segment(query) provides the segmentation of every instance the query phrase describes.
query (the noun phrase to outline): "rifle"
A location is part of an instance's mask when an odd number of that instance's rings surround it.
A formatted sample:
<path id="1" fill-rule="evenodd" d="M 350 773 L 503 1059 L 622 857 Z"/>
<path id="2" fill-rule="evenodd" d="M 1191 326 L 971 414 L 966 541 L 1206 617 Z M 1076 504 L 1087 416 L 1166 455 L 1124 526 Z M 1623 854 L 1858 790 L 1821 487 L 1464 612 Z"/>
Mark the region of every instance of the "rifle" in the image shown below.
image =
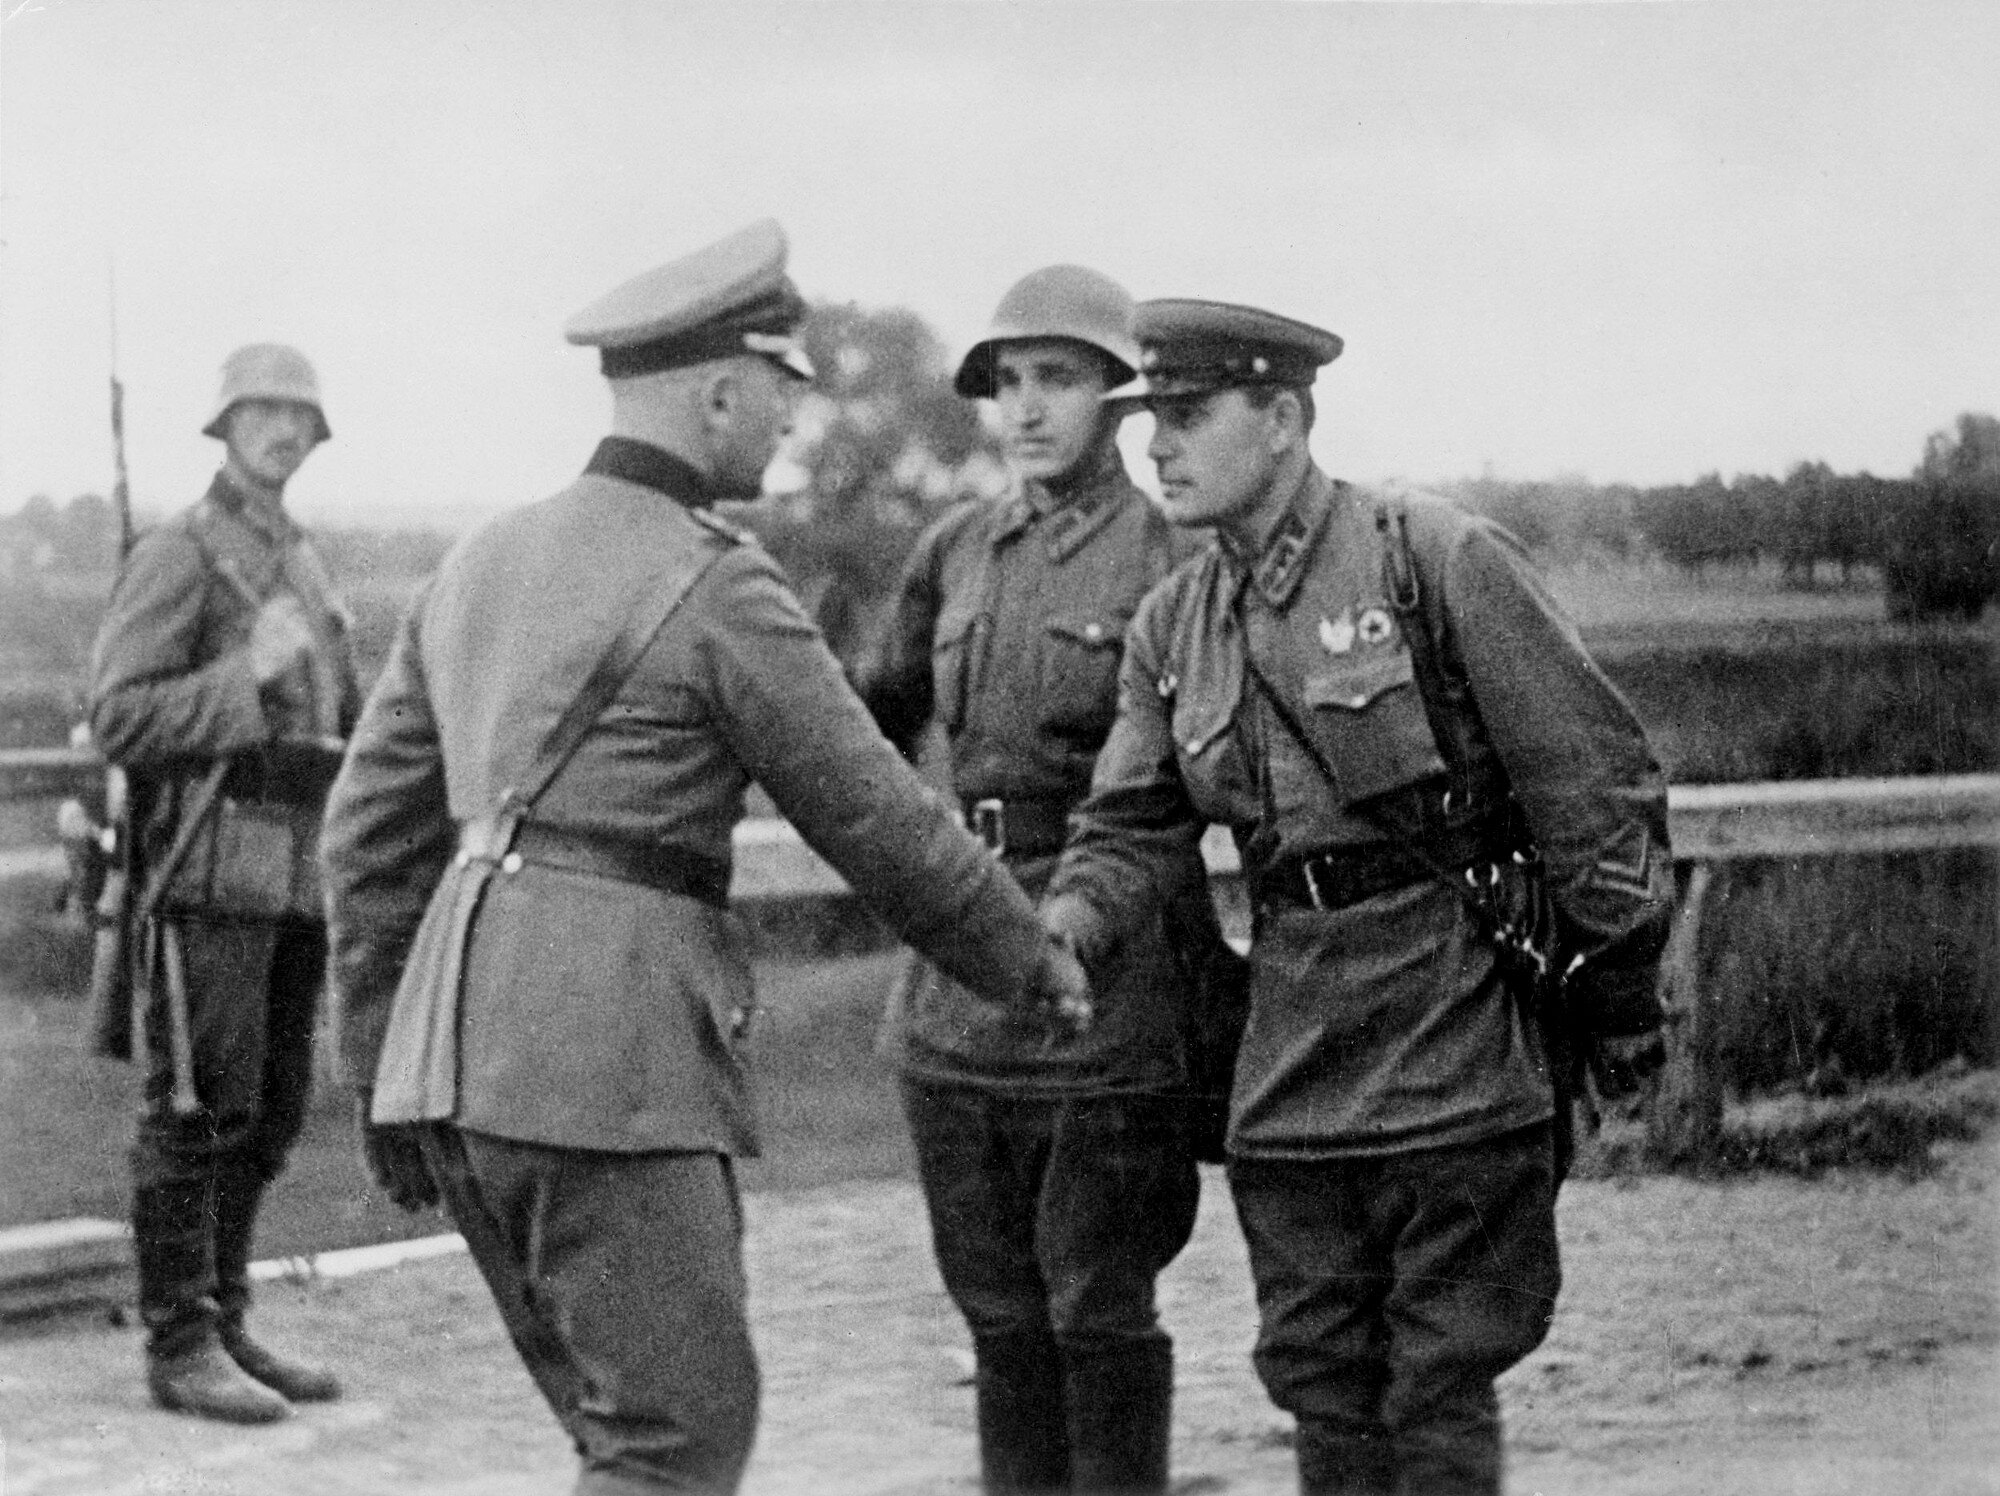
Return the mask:
<path id="1" fill-rule="evenodd" d="M 110 411 L 114 453 L 113 505 L 119 523 L 119 544 L 118 557 L 121 569 L 132 548 L 135 537 L 130 498 L 124 434 L 123 404 L 124 392 L 118 373 L 118 353 L 114 270 L 111 286 L 110 319 Z"/>
<path id="2" fill-rule="evenodd" d="M 133 915 L 132 865 L 134 818 L 129 779 L 119 766 L 106 765 L 104 823 L 97 825 L 79 803 L 66 801 L 59 813 L 65 841 L 75 847 L 77 864 L 102 877 L 90 906 L 94 937 L 86 1034 L 92 1052 L 126 1060 L 134 1054 L 135 1009 L 130 951 Z M 110 414 L 114 462 L 113 504 L 118 520 L 118 569 L 121 574 L 135 540 L 124 432 L 124 391 L 119 375 L 114 269 L 110 289 Z M 87 726 L 78 735 L 88 743 Z"/>

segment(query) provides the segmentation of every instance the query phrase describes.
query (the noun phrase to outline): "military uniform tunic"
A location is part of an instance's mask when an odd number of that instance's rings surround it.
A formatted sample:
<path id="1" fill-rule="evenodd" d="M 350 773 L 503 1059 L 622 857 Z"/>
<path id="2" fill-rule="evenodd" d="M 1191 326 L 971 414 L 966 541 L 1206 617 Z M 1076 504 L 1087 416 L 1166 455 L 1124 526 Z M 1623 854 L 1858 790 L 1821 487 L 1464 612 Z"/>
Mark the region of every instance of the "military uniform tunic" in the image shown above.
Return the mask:
<path id="1" fill-rule="evenodd" d="M 613 438 L 570 490 L 499 520 L 457 546 L 408 617 L 361 721 L 329 811 L 326 846 L 335 915 L 333 961 L 345 1074 L 356 1085 L 375 1083 L 377 1121 L 449 1120 L 498 1137 L 578 1149 L 755 1151 L 755 1128 L 736 1045 L 752 999 L 748 949 L 734 919 L 712 903 L 655 888 L 526 862 L 496 874 L 469 931 L 457 990 L 409 995 L 412 1002 L 457 1005 L 455 1062 L 442 1064 L 385 1043 L 403 962 L 463 824 L 492 810 L 562 713 L 637 596 L 669 556 L 704 553 L 699 577 L 530 818 L 586 839 L 673 851 L 727 871 L 748 784 L 759 782 L 795 827 L 899 932 L 998 1006 L 1020 994 L 1045 941 L 1023 896 L 882 738 L 766 552 L 704 516 L 701 479 L 659 450 Z"/>
<path id="2" fill-rule="evenodd" d="M 1118 716 L 1051 894 L 1081 894 L 1109 927 L 1143 906 L 1157 867 L 1180 856 L 1210 822 L 1230 826 L 1251 880 L 1305 857 L 1376 858 L 1392 839 L 1366 806 L 1388 803 L 1439 846 L 1499 851 L 1510 791 L 1545 859 L 1570 950 L 1587 958 L 1574 985 L 1604 1032 L 1641 1031 L 1653 1017 L 1649 959 L 1624 960 L 1625 946 L 1657 930 L 1673 895 L 1662 775 L 1624 701 L 1596 668 L 1514 542 L 1502 530 L 1417 494 L 1392 499 L 1407 519 L 1426 623 L 1441 646 L 1447 698 L 1432 704 L 1442 746 L 1418 692 L 1411 647 L 1387 590 L 1374 512 L 1383 497 L 1335 483 L 1310 466 L 1263 555 L 1242 559 L 1219 547 L 1180 569 L 1141 606 L 1128 641 Z M 1339 908 L 1264 907 L 1253 946 L 1254 998 L 1237 1070 L 1229 1148 L 1237 1157 L 1304 1158 L 1381 1153 L 1475 1141 L 1548 1118 L 1551 1102 L 1538 1040 L 1500 979 L 1490 944 L 1460 899 L 1426 874 Z M 1247 674 L 1251 655 L 1293 708 L 1337 783 L 1275 717 Z"/>
<path id="3" fill-rule="evenodd" d="M 891 740 L 910 753 L 932 719 L 946 736 L 953 789 L 970 813 L 986 800 L 1000 802 L 1008 867 L 1031 895 L 1041 892 L 1061 847 L 1068 814 L 1088 792 L 1092 765 L 1113 721 L 1125 631 L 1142 595 L 1192 549 L 1127 478 L 1116 447 L 1060 500 L 1031 482 L 1000 503 L 972 500 L 949 513 L 922 535 L 906 565 L 877 666 L 862 682 L 864 697 Z M 1062 1036 L 981 1003 L 956 983 L 922 973 L 891 1020 L 891 1039 L 908 1073 L 1031 1094 L 1173 1091 L 1185 1078 L 1181 1027 L 1193 972 L 1220 939 L 1198 859 L 1189 855 L 1172 867 L 1163 939 L 1136 942 L 1096 999 L 1094 1025 L 1081 1036 Z"/>
<path id="4" fill-rule="evenodd" d="M 129 776 L 135 835 L 134 888 L 141 889 L 178 834 L 191 790 L 217 760 L 256 755 L 284 739 L 340 736 L 353 721 L 359 702 L 344 607 L 303 533 L 278 506 L 246 494 L 219 474 L 202 502 L 141 537 L 120 575 L 94 651 L 90 719 L 94 740 Z M 151 1045 L 148 1113 L 141 1123 L 138 1148 L 140 1178 L 175 1169 L 160 1154 L 239 1150 L 275 1175 L 304 1117 L 312 1012 L 320 982 L 319 935 L 267 926 L 217 924 L 194 917 L 176 923 L 187 967 L 198 1093 L 213 1115 L 199 1130 L 175 1125 L 164 1104 L 170 1078 L 162 1011 L 143 1025 Z M 282 594 L 297 599 L 313 639 L 309 654 L 276 680 L 260 687 L 251 667 L 248 643 L 259 605 Z M 273 997 L 285 1010 L 272 1043 Z M 285 993 L 272 991 L 276 972 L 285 973 Z"/>

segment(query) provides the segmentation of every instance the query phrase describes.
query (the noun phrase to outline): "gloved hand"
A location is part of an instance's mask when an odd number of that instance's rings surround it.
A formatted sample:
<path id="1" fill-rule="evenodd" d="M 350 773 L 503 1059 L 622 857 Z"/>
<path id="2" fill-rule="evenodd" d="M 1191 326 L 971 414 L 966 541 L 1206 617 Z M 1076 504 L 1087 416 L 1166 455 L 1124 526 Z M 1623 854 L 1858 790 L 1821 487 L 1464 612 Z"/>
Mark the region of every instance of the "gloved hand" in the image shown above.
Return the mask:
<path id="1" fill-rule="evenodd" d="M 1665 1066 L 1666 1054 L 1662 1031 L 1656 1028 L 1629 1035 L 1600 1035 L 1592 1043 L 1589 1061 L 1592 1078 L 1599 1096 L 1608 1101 L 1622 1100 L 1636 1094 L 1644 1081 Z"/>
<path id="2" fill-rule="evenodd" d="M 371 1178 L 398 1208 L 414 1213 L 439 1204 L 440 1191 L 419 1146 L 416 1127 L 408 1124 L 378 1124 L 370 1121 L 371 1092 L 358 1092 L 358 1119 L 365 1165 Z"/>
<path id="3" fill-rule="evenodd" d="M 1048 1014 L 1059 1025 L 1078 1035 L 1088 1031 L 1093 1018 L 1090 980 L 1069 939 L 1052 934 L 1029 984 L 1029 1000 L 1036 1011 Z"/>
<path id="4" fill-rule="evenodd" d="M 307 656 L 313 645 L 313 635 L 298 600 L 289 593 L 281 593 L 266 601 L 259 610 L 253 623 L 249 643 L 251 670 L 259 686 L 270 684 Z"/>

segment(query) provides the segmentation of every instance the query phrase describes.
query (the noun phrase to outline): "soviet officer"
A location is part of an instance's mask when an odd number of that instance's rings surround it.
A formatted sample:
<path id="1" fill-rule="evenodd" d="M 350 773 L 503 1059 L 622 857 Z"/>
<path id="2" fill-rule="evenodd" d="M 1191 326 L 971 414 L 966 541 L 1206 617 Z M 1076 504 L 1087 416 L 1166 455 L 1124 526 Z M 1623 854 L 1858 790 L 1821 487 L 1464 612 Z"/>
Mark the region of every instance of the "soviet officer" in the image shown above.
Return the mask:
<path id="1" fill-rule="evenodd" d="M 1082 968 L 1042 930 L 1024 893 L 882 737 L 768 555 L 708 506 L 755 495 L 811 370 L 792 338 L 803 311 L 777 224 L 766 221 L 618 287 L 570 321 L 569 340 L 598 348 L 612 395 L 612 429 L 574 485 L 482 528 L 457 547 L 411 610 L 360 724 L 328 810 L 326 849 L 343 1072 L 362 1091 L 370 1167 L 399 1198 L 416 1205 L 440 1192 L 490 1285 L 519 1352 L 582 1455 L 578 1492 L 733 1491 L 752 1443 L 759 1388 L 746 1317 L 734 1158 L 756 1152 L 756 1131 L 738 1044 L 753 1001 L 747 943 L 726 907 L 733 829 L 753 781 L 890 925 L 998 1008 L 1086 1009 Z"/>
<path id="2" fill-rule="evenodd" d="M 980 1467 L 987 1492 L 1166 1490 L 1173 1358 L 1155 1309 L 1155 1277 L 1189 1240 L 1200 1190 L 1185 1100 L 1189 1009 L 1210 962 L 1227 960 L 1198 858 L 1185 856 L 1147 938 L 1130 942 L 1130 958 L 1098 973 L 1094 1026 L 1068 1040 L 992 1006 L 936 969 L 922 968 L 899 991 L 888 1025 L 943 1279 L 973 1333 Z M 958 394 L 993 401 L 1016 489 L 1002 501 L 968 500 L 921 535 L 905 567 L 875 669 L 864 674 L 864 696 L 894 743 L 912 752 L 933 720 L 942 728 L 955 790 L 966 813 L 1029 893 L 1041 892 L 1113 717 L 1124 630 L 1141 596 L 1192 548 L 1131 483 L 1115 440 L 1123 409 L 1106 395 L 1136 375 L 1132 297 L 1111 279 L 1081 266 L 1057 265 L 1031 272 L 1003 295 L 989 329 L 956 371 Z"/>
<path id="3" fill-rule="evenodd" d="M 331 1374 L 281 1357 L 246 1334 L 250 1253 L 260 1200 L 284 1166 L 305 1119 L 325 947 L 311 856 L 333 759 L 324 746 L 349 727 L 359 705 L 342 606 L 315 551 L 282 506 L 286 483 L 329 432 L 313 368 L 291 347 L 259 343 L 236 350 L 224 364 L 219 404 L 203 432 L 225 443 L 224 464 L 200 503 L 141 537 L 121 573 L 93 652 L 90 724 L 95 741 L 129 779 L 133 877 L 146 918 L 135 934 L 137 1025 L 110 1024 L 112 1046 L 137 1029 L 145 1083 L 132 1154 L 134 1246 L 151 1393 L 162 1406 L 226 1420 L 255 1423 L 286 1417 L 292 1402 L 338 1396 Z"/>
<path id="4" fill-rule="evenodd" d="M 1212 822 L 1232 830 L 1255 899 L 1251 1000 L 1233 1091 L 1227 1173 L 1249 1249 L 1262 1322 L 1254 1362 L 1273 1400 L 1296 1416 L 1300 1487 L 1310 1493 L 1498 1493 L 1502 1450 L 1494 1379 L 1544 1338 L 1560 1280 L 1553 1209 L 1560 1144 L 1542 1012 L 1530 1011 L 1530 957 L 1501 949 L 1501 937 L 1533 946 L 1536 887 L 1552 902 L 1557 949 L 1533 948 L 1571 972 L 1569 1027 L 1629 1069 L 1657 1053 L 1660 1012 L 1651 986 L 1672 893 L 1663 777 L 1637 724 L 1507 533 L 1424 495 L 1369 491 L 1327 478 L 1307 452 L 1315 372 L 1341 350 L 1333 334 L 1249 307 L 1173 299 L 1142 304 L 1138 321 L 1164 508 L 1175 523 L 1216 526 L 1220 544 L 1148 595 L 1128 640 L 1119 712 L 1044 911 L 1092 961 L 1123 936 L 1161 858 L 1178 855 Z"/>

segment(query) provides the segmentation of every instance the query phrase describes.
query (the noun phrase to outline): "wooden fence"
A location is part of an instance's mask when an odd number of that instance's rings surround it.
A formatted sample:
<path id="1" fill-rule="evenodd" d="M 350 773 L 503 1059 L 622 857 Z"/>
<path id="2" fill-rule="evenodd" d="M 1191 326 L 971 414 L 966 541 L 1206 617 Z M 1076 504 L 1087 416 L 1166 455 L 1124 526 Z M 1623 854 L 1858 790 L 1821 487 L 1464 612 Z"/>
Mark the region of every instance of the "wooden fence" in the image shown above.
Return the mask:
<path id="1" fill-rule="evenodd" d="M 1703 919 L 1734 864 L 1746 860 L 1862 855 L 1966 847 L 2000 848 L 2000 773 L 1916 778 L 1677 786 L 1670 788 L 1670 831 L 1676 859 L 1687 873 L 1662 972 L 1662 995 L 1669 1014 L 1669 1060 L 1647 1118 L 1652 1149 L 1663 1158 L 1684 1159 L 1706 1157 L 1719 1133 L 1722 1109 L 1716 1004 L 1696 980 L 1696 957 Z M 782 821 L 749 821 L 737 829 L 733 899 L 755 902 L 842 895 L 847 887 Z M 47 799 L 90 792 L 103 771 L 100 760 L 86 749 L 0 751 L 0 802 Z M 1225 834 L 1212 832 L 1203 845 L 1213 877 L 1227 886 L 1241 874 L 1233 845 Z"/>

